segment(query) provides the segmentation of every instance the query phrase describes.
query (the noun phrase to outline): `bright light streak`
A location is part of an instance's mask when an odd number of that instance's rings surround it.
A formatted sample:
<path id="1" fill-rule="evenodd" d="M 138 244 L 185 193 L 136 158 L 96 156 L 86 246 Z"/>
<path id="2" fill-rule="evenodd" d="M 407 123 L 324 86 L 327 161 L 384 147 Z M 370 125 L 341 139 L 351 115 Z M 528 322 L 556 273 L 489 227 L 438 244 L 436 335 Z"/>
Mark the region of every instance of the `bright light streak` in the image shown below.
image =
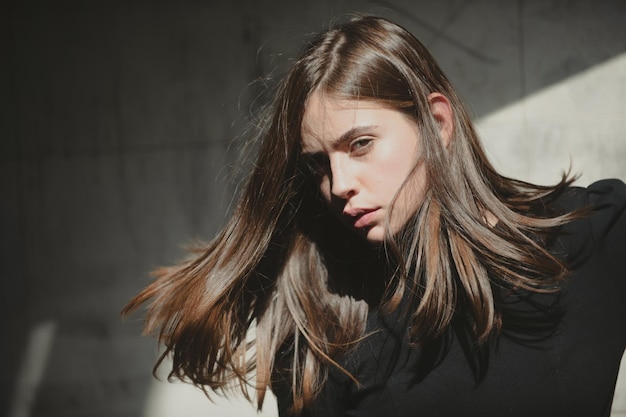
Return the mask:
<path id="1" fill-rule="evenodd" d="M 43 378 L 50 353 L 56 329 L 56 323 L 52 321 L 47 321 L 36 326 L 31 331 L 25 355 L 20 369 L 17 378 L 12 406 L 9 412 L 9 417 L 30 417 L 32 407 L 35 402 L 38 389 Z"/>

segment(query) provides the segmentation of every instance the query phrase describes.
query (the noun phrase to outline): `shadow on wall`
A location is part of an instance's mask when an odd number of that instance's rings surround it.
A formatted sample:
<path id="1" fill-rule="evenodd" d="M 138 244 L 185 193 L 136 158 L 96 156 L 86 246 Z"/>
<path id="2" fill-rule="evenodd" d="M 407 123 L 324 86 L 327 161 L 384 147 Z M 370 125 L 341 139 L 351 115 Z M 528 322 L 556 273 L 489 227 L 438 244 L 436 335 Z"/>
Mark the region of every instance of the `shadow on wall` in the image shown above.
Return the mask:
<path id="1" fill-rule="evenodd" d="M 128 2 L 8 2 L 2 6 L 0 44 L 9 64 L 1 66 L 0 156 L 2 279 L 0 283 L 0 331 L 2 335 L 0 414 L 12 416 L 141 416 L 151 384 L 151 367 L 155 357 L 154 340 L 139 337 L 141 323 L 134 317 L 122 323 L 117 314 L 126 301 L 148 282 L 147 272 L 156 265 L 170 263 L 184 255 L 180 246 L 195 237 L 211 239 L 229 206 L 239 149 L 229 141 L 242 132 L 243 118 L 258 105 L 264 82 L 248 83 L 275 70 L 278 74 L 308 34 L 324 26 L 330 18 L 352 11 L 370 12 L 389 17 L 410 29 L 430 48 L 477 116 L 486 118 L 483 129 L 497 152 L 527 154 L 524 137 L 543 136 L 551 120 L 531 125 L 528 120 L 539 116 L 518 108 L 515 118 L 494 116 L 560 82 L 613 59 L 626 51 L 626 5 L 620 0 L 523 1 L 359 1 L 298 3 L 278 0 L 260 5 L 250 0 L 217 5 L 197 2 L 158 3 Z M 603 123 L 609 135 L 625 131 L 622 118 L 626 95 L 615 93 L 616 86 L 597 82 L 575 92 L 601 106 L 604 92 L 616 98 Z M 620 162 L 626 156 L 622 140 L 584 162 L 589 166 L 606 164 L 606 156 Z M 539 158 L 533 166 L 522 167 L 551 177 L 562 168 Z M 577 133 L 564 127 L 580 113 L 562 113 L 560 136 Z M 626 171 L 616 163 L 614 176 L 626 177 Z M 511 133 L 511 124 L 527 127 Z M 584 136 L 571 139 L 586 144 Z"/>

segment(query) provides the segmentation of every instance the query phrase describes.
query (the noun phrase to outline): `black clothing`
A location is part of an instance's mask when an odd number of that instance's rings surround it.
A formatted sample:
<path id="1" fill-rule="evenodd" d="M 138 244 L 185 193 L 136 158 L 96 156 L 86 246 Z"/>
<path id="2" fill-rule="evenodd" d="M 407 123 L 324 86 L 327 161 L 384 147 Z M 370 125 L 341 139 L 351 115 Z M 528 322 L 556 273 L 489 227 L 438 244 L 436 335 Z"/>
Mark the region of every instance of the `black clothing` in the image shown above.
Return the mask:
<path id="1" fill-rule="evenodd" d="M 551 246 L 551 251 L 566 260 L 573 270 L 557 294 L 522 294 L 512 300 L 504 320 L 504 332 L 486 349 L 476 350 L 462 322 L 456 323 L 446 337 L 425 349 L 410 348 L 405 331 L 407 324 L 396 312 L 389 318 L 371 311 L 366 332 L 375 331 L 341 362 L 362 385 L 357 386 L 339 370 L 332 369 L 328 380 L 309 415 L 317 417 L 348 416 L 360 417 L 509 416 L 573 416 L 602 417 L 609 416 L 619 364 L 626 345 L 626 185 L 617 180 L 604 180 L 585 188 L 571 187 L 554 203 L 567 212 L 588 205 L 598 208 L 591 216 L 569 223 Z M 282 416 L 290 400 L 283 395 L 277 394 Z M 532 317 L 537 314 L 545 319 L 532 326 Z M 515 326 L 517 321 L 528 326 Z"/>

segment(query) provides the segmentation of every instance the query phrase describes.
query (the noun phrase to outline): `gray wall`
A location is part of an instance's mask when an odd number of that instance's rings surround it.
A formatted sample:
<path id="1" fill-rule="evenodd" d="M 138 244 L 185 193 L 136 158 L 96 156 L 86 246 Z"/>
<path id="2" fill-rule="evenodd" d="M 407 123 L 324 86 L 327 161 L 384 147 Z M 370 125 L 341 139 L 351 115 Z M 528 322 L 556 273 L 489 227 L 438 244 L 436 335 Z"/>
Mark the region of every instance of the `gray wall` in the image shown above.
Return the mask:
<path id="1" fill-rule="evenodd" d="M 625 116 L 626 112 L 626 3 L 621 0 L 478 0 L 313 1 L 305 3 L 282 0 L 269 2 L 237 1 L 222 4 L 206 1 L 96 1 L 24 2 L 13 0 L 0 7 L 0 76 L 0 243 L 2 251 L 0 290 L 0 415 L 50 417 L 143 416 L 172 415 L 203 415 L 201 411 L 180 412 L 184 396 L 156 408 L 155 387 L 150 374 L 156 351 L 153 339 L 138 337 L 141 325 L 137 316 L 122 322 L 117 314 L 126 301 L 149 281 L 148 272 L 157 265 L 171 263 L 185 254 L 181 246 L 195 238 L 210 239 L 222 222 L 229 206 L 238 149 L 230 140 L 238 135 L 264 83 L 250 81 L 284 67 L 307 34 L 321 28 L 330 18 L 353 10 L 385 15 L 408 27 L 430 48 L 469 103 L 497 163 L 510 174 L 541 182 L 552 182 L 572 159 L 574 169 L 584 168 L 583 183 L 607 176 L 626 178 Z M 206 406 L 215 415 L 241 414 L 231 406 Z M 626 415 L 626 400 L 621 387 L 617 412 Z"/>

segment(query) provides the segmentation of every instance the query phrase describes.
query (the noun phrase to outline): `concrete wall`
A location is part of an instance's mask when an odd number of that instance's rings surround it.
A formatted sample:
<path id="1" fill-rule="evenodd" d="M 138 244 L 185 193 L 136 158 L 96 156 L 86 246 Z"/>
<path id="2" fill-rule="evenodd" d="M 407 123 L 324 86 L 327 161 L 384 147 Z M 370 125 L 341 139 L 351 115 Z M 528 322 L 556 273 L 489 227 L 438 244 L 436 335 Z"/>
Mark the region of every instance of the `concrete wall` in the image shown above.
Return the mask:
<path id="1" fill-rule="evenodd" d="M 0 109 L 0 243 L 2 251 L 0 290 L 0 415 L 46 417 L 255 415 L 239 401 L 211 404 L 186 385 L 154 383 L 149 372 L 157 351 L 153 340 L 139 337 L 140 323 L 136 317 L 122 323 L 117 314 L 126 301 L 150 280 L 146 273 L 156 265 L 171 263 L 183 255 L 182 245 L 194 238 L 210 239 L 224 219 L 232 192 L 231 178 L 238 150 L 227 145 L 239 132 L 261 86 L 250 82 L 276 68 L 279 72 L 307 34 L 320 29 L 330 18 L 351 11 L 371 12 L 387 16 L 410 28 L 430 48 L 473 109 L 489 150 L 504 173 L 543 183 L 552 183 L 571 160 L 575 171 L 583 170 L 582 185 L 603 177 L 626 177 L 626 24 L 626 4 L 621 0 L 477 0 L 314 1 L 305 3 L 276 0 L 262 4 L 249 0 L 220 4 L 198 1 L 162 2 L 93 1 L 25 2 L 14 0 L 0 6 Z M 617 391 L 614 415 L 626 415 L 626 382 Z M 271 403 L 264 415 L 276 415 Z"/>

